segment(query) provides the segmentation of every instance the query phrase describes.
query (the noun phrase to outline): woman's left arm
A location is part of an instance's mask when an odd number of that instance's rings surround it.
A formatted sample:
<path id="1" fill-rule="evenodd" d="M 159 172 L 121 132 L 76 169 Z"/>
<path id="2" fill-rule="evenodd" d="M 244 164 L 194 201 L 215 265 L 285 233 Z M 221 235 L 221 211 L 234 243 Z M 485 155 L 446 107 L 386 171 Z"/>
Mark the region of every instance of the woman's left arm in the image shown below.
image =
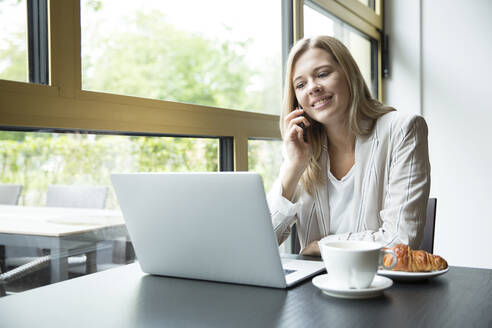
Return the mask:
<path id="1" fill-rule="evenodd" d="M 422 240 L 426 217 L 426 210 L 430 187 L 430 168 L 427 137 L 429 133 L 424 118 L 420 116 L 414 116 L 406 121 L 396 131 L 392 139 L 393 151 L 387 156 L 392 156 L 388 180 L 387 191 L 384 197 L 383 206 L 379 213 L 382 224 L 377 231 L 365 231 L 340 235 L 332 235 L 326 236 L 321 240 L 361 240 L 374 241 L 386 246 L 402 243 L 406 244 L 415 249 L 419 248 Z"/>
<path id="2" fill-rule="evenodd" d="M 382 222 L 382 227 L 378 230 L 379 234 L 374 236 L 376 241 L 388 246 L 400 243 L 404 243 L 415 249 L 419 247 L 422 240 L 426 217 L 426 210 L 430 189 L 430 168 L 428 148 L 428 129 L 424 118 L 420 116 L 414 116 L 404 123 L 393 142 L 394 146 L 389 174 L 388 189 L 380 215 Z"/>

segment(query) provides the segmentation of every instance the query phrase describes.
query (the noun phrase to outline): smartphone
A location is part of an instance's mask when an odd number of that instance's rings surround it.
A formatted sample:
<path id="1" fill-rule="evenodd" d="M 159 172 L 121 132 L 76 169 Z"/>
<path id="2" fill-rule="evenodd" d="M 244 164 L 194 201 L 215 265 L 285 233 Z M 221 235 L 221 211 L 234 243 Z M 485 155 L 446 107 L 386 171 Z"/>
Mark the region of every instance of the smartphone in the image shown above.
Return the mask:
<path id="1" fill-rule="evenodd" d="M 303 136 L 304 142 L 307 142 L 307 128 L 303 122 L 302 121 L 299 125 L 303 130 Z M 297 108 L 302 109 L 302 108 L 298 103 L 297 99 L 295 99 L 294 103 L 294 107 Z M 305 114 L 300 116 L 304 116 L 309 119 L 309 118 L 305 112 L 303 113 Z"/>

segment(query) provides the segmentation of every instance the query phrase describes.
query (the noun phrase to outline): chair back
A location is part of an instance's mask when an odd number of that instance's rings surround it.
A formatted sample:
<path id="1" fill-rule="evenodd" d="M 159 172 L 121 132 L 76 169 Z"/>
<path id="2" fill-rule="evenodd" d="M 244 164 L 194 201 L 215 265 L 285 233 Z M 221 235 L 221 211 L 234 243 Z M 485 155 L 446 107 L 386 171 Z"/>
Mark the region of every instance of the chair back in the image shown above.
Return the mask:
<path id="1" fill-rule="evenodd" d="M 299 254 L 301 248 L 299 238 L 297 233 L 297 229 L 296 224 L 295 222 L 291 228 L 291 250 L 292 254 Z"/>
<path id="2" fill-rule="evenodd" d="M 108 190 L 108 187 L 104 186 L 74 186 L 52 185 L 48 186 L 46 206 L 55 207 L 63 207 L 86 208 L 104 209 Z"/>
<path id="3" fill-rule="evenodd" d="M 424 231 L 424 237 L 420 249 L 424 250 L 432 254 L 433 254 L 434 235 L 435 231 L 435 223 L 437 203 L 437 198 L 429 198 L 427 206 L 426 219 L 426 223 Z"/>
<path id="4" fill-rule="evenodd" d="M 0 204 L 7 205 L 17 205 L 19 200 L 22 189 L 22 185 L 12 184 L 0 184 Z"/>
<path id="5" fill-rule="evenodd" d="M 4 284 L 1 280 L 0 283 L 0 297 L 6 296 L 6 292 L 4 286 Z"/>

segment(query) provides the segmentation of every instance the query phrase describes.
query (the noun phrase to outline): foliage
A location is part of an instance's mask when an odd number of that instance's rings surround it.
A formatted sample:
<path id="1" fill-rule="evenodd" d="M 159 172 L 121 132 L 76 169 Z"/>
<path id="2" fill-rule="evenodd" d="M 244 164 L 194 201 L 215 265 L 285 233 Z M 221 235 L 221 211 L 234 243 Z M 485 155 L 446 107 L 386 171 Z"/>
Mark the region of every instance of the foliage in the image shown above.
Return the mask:
<path id="1" fill-rule="evenodd" d="M 83 85 L 85 89 L 152 98 L 228 108 L 266 110 L 261 102 L 269 95 L 276 94 L 270 90 L 263 90 L 262 94 L 247 91 L 251 78 L 259 73 L 250 68 L 244 58 L 251 40 L 233 41 L 210 40 L 197 33 L 181 31 L 166 22 L 165 15 L 159 11 L 155 10 L 149 13 L 136 12 L 134 16 L 126 18 L 124 32 L 98 33 L 98 26 L 88 27 L 85 33 L 88 44 L 83 47 Z M 278 112 L 278 106 L 271 108 L 271 112 Z M 274 79 L 276 84 L 280 85 L 280 81 Z"/>
<path id="2" fill-rule="evenodd" d="M 3 41 L 7 43 L 7 47 L 0 51 L 0 68 L 3 67 L 0 71 L 0 79 L 4 79 L 9 80 L 25 82 L 28 78 L 27 74 L 27 55 L 26 48 L 24 44 L 19 44 L 19 40 L 23 40 L 25 37 L 20 33 L 16 33 L 8 39 L 7 38 Z"/>
<path id="3" fill-rule="evenodd" d="M 40 133 L 31 133 L 26 135 L 22 142 L 14 140 L 0 140 L 0 182 L 23 184 L 23 190 L 19 204 L 26 205 L 44 205 L 47 187 L 52 184 L 73 185 L 101 185 L 112 186 L 109 179 L 112 172 L 124 172 L 181 171 L 217 171 L 218 167 L 217 157 L 218 145 L 217 140 L 205 139 L 145 137 L 103 136 L 94 139 L 94 135 L 54 134 L 49 139 Z M 113 208 L 117 205 L 112 191 L 108 200 L 107 207 Z M 202 158 L 209 158 L 205 162 Z"/>
<path id="4" fill-rule="evenodd" d="M 281 140 L 249 140 L 248 145 L 248 165 L 249 171 L 253 171 L 258 173 L 262 176 L 265 190 L 268 193 L 279 173 L 280 166 L 282 159 L 281 150 L 282 144 Z"/>

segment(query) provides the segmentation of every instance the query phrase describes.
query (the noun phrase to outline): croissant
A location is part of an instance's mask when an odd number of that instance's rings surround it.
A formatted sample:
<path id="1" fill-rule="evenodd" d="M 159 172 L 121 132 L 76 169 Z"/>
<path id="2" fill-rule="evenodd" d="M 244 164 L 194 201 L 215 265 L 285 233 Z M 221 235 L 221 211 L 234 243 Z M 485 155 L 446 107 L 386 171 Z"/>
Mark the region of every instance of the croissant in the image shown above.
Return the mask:
<path id="1" fill-rule="evenodd" d="M 397 256 L 397 263 L 392 270 L 400 271 L 415 272 L 431 271 L 442 270 L 448 267 L 447 261 L 438 255 L 434 255 L 422 250 L 413 250 L 408 246 L 403 244 L 399 244 L 390 249 L 394 251 Z M 390 254 L 385 254 L 384 259 L 385 266 L 390 266 L 393 260 L 393 256 Z"/>

